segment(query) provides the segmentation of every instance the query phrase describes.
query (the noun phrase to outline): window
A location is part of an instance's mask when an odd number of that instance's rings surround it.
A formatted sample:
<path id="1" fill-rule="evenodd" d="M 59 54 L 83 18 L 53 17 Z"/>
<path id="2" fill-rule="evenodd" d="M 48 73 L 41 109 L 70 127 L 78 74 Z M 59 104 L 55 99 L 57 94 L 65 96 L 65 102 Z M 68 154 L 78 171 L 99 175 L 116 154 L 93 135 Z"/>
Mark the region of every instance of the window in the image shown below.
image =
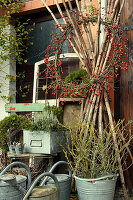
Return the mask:
<path id="1" fill-rule="evenodd" d="M 44 51 L 50 43 L 51 42 L 51 38 L 50 33 L 52 32 L 56 32 L 55 25 L 56 25 L 54 21 L 51 17 L 48 12 L 43 12 L 41 13 L 33 14 L 29 16 L 26 16 L 27 19 L 32 19 L 32 25 L 28 25 L 27 29 L 28 28 L 31 28 L 33 26 L 34 30 L 31 33 L 31 41 L 29 42 L 33 42 L 33 46 L 32 44 L 28 49 L 28 51 L 25 56 L 25 59 L 27 59 L 27 63 L 24 63 L 20 65 L 17 64 L 17 73 L 24 72 L 25 74 L 25 79 L 21 79 L 17 81 L 17 90 L 21 92 L 17 93 L 17 97 L 16 102 L 19 103 L 29 103 L 33 101 L 33 91 L 34 71 L 34 67 L 35 63 L 40 61 L 44 59 L 45 55 Z M 63 73 L 63 78 L 71 72 L 79 67 L 79 62 L 77 58 L 68 58 L 63 61 L 63 69 L 64 75 Z M 47 84 L 46 82 L 50 81 L 45 79 L 40 79 L 38 85 L 39 83 L 38 99 L 52 99 L 56 98 L 55 96 L 51 95 L 50 91 L 49 94 L 45 96 L 45 91 L 42 90 L 42 86 Z M 64 45 L 63 49 L 63 53 L 67 53 L 71 51 L 68 46 L 67 41 Z M 23 87 L 24 89 L 26 85 L 30 85 L 29 92 L 24 96 L 22 96 L 23 92 Z M 40 68 L 44 68 L 45 71 L 46 66 L 45 64 L 41 64 Z M 62 19 L 59 19 L 60 23 L 62 22 Z M 59 14 L 57 14 L 57 18 L 59 18 Z M 24 19 L 22 20 L 25 20 L 25 16 Z M 20 90 L 21 87 L 21 91 Z"/>

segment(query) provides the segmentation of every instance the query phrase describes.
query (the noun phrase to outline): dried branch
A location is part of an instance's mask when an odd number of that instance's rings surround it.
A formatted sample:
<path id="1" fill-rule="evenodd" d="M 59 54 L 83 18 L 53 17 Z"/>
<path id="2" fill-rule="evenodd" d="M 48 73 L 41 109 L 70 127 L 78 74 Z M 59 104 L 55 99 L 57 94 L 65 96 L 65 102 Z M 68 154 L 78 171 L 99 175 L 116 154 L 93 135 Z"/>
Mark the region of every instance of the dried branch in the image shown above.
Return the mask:
<path id="1" fill-rule="evenodd" d="M 91 74 L 91 62 L 89 58 L 87 54 L 87 50 L 83 37 L 82 39 L 82 35 L 79 36 L 79 34 L 73 20 L 72 19 L 66 4 L 65 0 L 63 0 L 63 4 L 65 8 L 67 15 L 70 21 L 72 26 L 73 26 L 73 29 L 75 33 L 75 35 L 79 44 L 80 44 L 81 50 L 80 50 L 83 56 L 85 63 L 86 66 L 86 58 L 88 57 L 88 60 L 89 64 L 87 69 L 88 69 L 89 74 Z"/>
<path id="2" fill-rule="evenodd" d="M 111 17 L 111 21 L 113 21 L 116 11 L 118 7 L 118 5 L 120 1 L 121 0 L 115 0 L 113 10 Z"/>
<path id="3" fill-rule="evenodd" d="M 100 102 L 101 96 L 100 94 L 97 98 L 97 99 L 94 111 L 92 122 L 92 124 L 96 124 L 96 119 L 98 112 Z"/>
<path id="4" fill-rule="evenodd" d="M 45 0 L 40 0 L 42 1 L 44 5 L 47 9 L 53 18 L 56 23 L 59 27 L 61 31 L 63 31 L 62 28 L 61 28 L 59 23 L 55 16 L 51 10 L 47 5 Z M 79 58 L 79 59 L 81 62 L 84 67 L 84 62 L 80 54 L 75 47 L 75 45 L 71 42 L 73 41 L 69 40 L 70 44 L 75 52 Z"/>
<path id="5" fill-rule="evenodd" d="M 110 8 L 108 5 L 108 9 L 110 12 L 113 11 L 114 6 L 114 2 L 117 0 L 112 0 L 111 3 Z"/>
<path id="6" fill-rule="evenodd" d="M 111 40 L 109 44 L 108 50 L 107 51 L 105 60 L 101 70 L 104 71 L 105 68 L 110 54 L 111 48 L 113 41 L 114 38 L 111 38 Z"/>
<path id="7" fill-rule="evenodd" d="M 98 16 L 97 27 L 96 34 L 95 45 L 94 54 L 94 58 L 95 58 L 93 62 L 94 64 L 93 65 L 93 69 L 94 69 L 96 62 L 97 57 L 99 52 L 99 42 L 100 28 L 101 13 L 101 0 L 98 0 Z"/>
<path id="8" fill-rule="evenodd" d="M 100 137 L 102 140 L 103 134 L 102 121 L 102 102 L 100 100 L 99 111 L 99 131 Z"/>
<path id="9" fill-rule="evenodd" d="M 113 0 L 108 0 L 107 4 L 108 2 L 107 9 L 107 13 L 110 12 L 111 6 L 111 5 L 113 2 Z"/>
<path id="10" fill-rule="evenodd" d="M 76 4 L 79 12 L 81 11 L 78 0 L 76 0 Z"/>
<path id="11" fill-rule="evenodd" d="M 68 0 L 69 7 L 71 11 L 73 10 L 72 5 L 70 0 Z"/>
<path id="12" fill-rule="evenodd" d="M 117 20 L 117 24 L 118 24 L 122 10 L 124 6 L 125 0 L 123 0 L 120 7 L 118 14 Z"/>
<path id="13" fill-rule="evenodd" d="M 67 24 L 67 23 L 63 15 L 63 13 L 60 6 L 58 2 L 58 0 L 54 0 L 56 1 L 56 5 L 58 10 L 60 14 L 63 19 L 64 23 Z M 73 37 L 75 43 L 78 49 L 78 52 L 80 52 L 80 45 L 81 44 L 77 43 L 77 41 L 75 37 Z M 74 48 L 76 46 L 72 43 L 72 40 L 71 42 L 71 46 L 73 44 Z M 69 41 L 70 41 L 70 40 L 69 39 Z M 81 54 L 82 53 L 80 53 L 80 54 Z M 83 64 L 83 63 L 82 62 L 82 64 Z"/>

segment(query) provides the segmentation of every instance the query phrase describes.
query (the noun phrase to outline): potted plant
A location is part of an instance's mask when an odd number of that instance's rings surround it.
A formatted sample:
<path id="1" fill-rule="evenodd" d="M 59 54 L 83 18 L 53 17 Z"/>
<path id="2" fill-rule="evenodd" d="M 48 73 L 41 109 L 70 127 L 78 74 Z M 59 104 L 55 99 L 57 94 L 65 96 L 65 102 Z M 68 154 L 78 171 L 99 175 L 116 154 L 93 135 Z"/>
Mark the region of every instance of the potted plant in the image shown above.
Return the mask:
<path id="1" fill-rule="evenodd" d="M 117 139 L 119 148 L 116 152 L 112 136 L 112 131 L 109 127 L 103 130 L 103 132 L 98 134 L 93 124 L 84 123 L 80 121 L 74 128 L 69 130 L 70 133 L 67 139 L 68 143 L 67 141 L 66 147 L 62 147 L 66 158 L 73 172 L 75 178 L 79 199 L 80 200 L 84 200 L 88 199 L 95 200 L 113 200 L 118 170 L 119 169 L 118 162 L 118 154 L 121 155 L 121 159 L 124 165 L 126 161 L 126 148 L 129 144 L 132 138 L 125 138 L 122 131 L 118 133 L 119 127 L 123 124 L 120 121 L 115 127 L 117 131 Z"/>
<path id="2" fill-rule="evenodd" d="M 29 128 L 31 125 L 31 123 L 26 116 L 14 114 L 10 114 L 12 115 L 6 117 L 2 120 L 0 122 L 0 148 L 1 148 L 3 152 L 7 153 L 7 152 L 13 145 L 13 143 L 21 142 L 19 141 L 21 140 L 20 133 L 21 135 L 20 131 L 25 128 Z"/>
<path id="3" fill-rule="evenodd" d="M 62 108 L 53 106 L 53 107 L 48 106 L 42 111 L 44 112 L 39 112 L 35 113 L 33 123 L 32 121 L 32 126 L 27 130 L 23 130 L 23 136 L 24 148 L 24 152 L 34 153 L 38 153 L 53 154 L 58 152 L 61 151 L 60 145 L 59 144 L 63 135 L 63 130 L 61 126 L 59 124 L 59 118 L 61 115 L 63 111 L 62 112 Z"/>

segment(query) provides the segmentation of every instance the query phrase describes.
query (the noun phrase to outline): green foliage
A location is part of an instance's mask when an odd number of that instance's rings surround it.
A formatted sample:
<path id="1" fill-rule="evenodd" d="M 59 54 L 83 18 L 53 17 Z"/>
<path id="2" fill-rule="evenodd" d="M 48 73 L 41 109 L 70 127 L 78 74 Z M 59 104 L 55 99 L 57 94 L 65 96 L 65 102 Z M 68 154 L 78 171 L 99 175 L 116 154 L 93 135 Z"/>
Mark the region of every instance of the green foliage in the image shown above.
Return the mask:
<path id="1" fill-rule="evenodd" d="M 34 121 L 32 126 L 31 129 L 32 130 L 38 130 L 49 131 L 54 130 L 56 131 L 62 129 L 62 126 L 59 125 L 59 120 L 61 115 L 63 111 L 62 112 L 62 108 L 54 106 L 50 107 L 51 106 L 46 106 L 48 107 L 45 107 L 43 112 L 39 112 L 35 113 L 34 117 Z"/>
<path id="2" fill-rule="evenodd" d="M 30 89 L 30 85 L 26 85 L 22 88 L 20 84 L 19 91 L 20 89 L 19 93 L 20 91 L 22 95 L 22 97 L 26 97 L 26 96 L 28 93 Z"/>
<path id="3" fill-rule="evenodd" d="M 66 76 L 64 84 L 63 92 L 62 93 L 64 97 L 73 98 L 86 98 L 86 96 L 90 88 L 92 81 L 91 83 L 90 78 L 86 70 L 82 68 L 80 68 L 72 72 L 67 76 Z"/>
<path id="4" fill-rule="evenodd" d="M 12 5 L 10 4 L 16 3 L 20 3 L 21 2 L 22 3 L 24 1 L 20 0 L 0 0 L 0 4 L 3 8 L 3 6 L 6 7 L 8 6 L 9 7 Z"/>
<path id="5" fill-rule="evenodd" d="M 28 48 L 28 45 L 31 45 L 28 43 L 29 37 L 29 32 L 33 31 L 31 30 L 33 29 L 26 30 L 26 26 L 28 25 L 28 22 L 21 22 L 19 18 L 15 17 L 13 18 L 11 15 L 13 14 L 9 12 L 9 16 L 8 17 L 6 12 L 6 16 L 2 16 L 0 19 L 0 45 L 2 48 L 1 52 L 0 53 L 0 63 L 3 64 L 8 58 L 9 60 L 9 56 L 11 57 L 13 62 L 14 62 L 17 60 L 20 64 L 24 61 L 23 58 L 24 55 Z M 8 25 L 11 24 L 11 26 Z"/>
<path id="6" fill-rule="evenodd" d="M 122 127 L 122 122 L 117 122 L 119 123 L 115 126 L 115 130 L 110 129 L 104 129 L 103 132 L 98 134 L 98 131 L 96 131 L 93 124 L 86 123 L 82 122 L 79 122 L 76 127 L 71 130 L 70 128 L 69 130 L 70 134 L 68 134 L 67 140 L 66 147 L 62 147 L 65 154 L 65 156 L 73 172 L 76 176 L 87 178 L 95 178 L 106 175 L 114 173 L 117 173 L 119 168 L 118 163 L 118 155 L 119 153 L 124 167 L 127 156 L 126 157 L 127 152 L 126 148 L 130 143 L 133 137 L 131 135 L 129 138 L 124 136 L 125 126 Z M 118 149 L 116 150 L 112 134 L 113 131 L 115 131 L 115 132 L 117 136 L 117 142 L 119 147 L 119 151 Z M 121 126 L 123 130 L 117 134 L 116 130 L 118 130 Z M 128 136 L 129 134 L 129 128 L 128 130 Z M 124 155 L 124 160 L 123 158 Z"/>
<path id="7" fill-rule="evenodd" d="M 97 13 L 97 11 L 95 7 L 91 4 L 88 10 L 89 14 L 90 14 L 94 15 L 92 14 Z"/>
<path id="8" fill-rule="evenodd" d="M 4 65 L 6 61 L 10 58 L 11 58 L 12 64 L 16 62 L 16 61 L 20 64 L 23 62 L 25 62 L 24 57 L 25 53 L 28 49 L 28 46 L 31 45 L 29 41 L 29 33 L 34 29 L 29 29 L 27 30 L 28 21 L 22 22 L 20 17 L 16 17 L 16 13 L 19 13 L 20 9 L 24 4 L 23 0 L 0 0 L 0 8 L 3 9 L 3 14 L 0 18 L 0 48 L 1 46 L 0 55 L 0 62 L 1 66 L 0 71 L 4 72 L 5 74 L 5 67 Z M 14 76 L 8 74 L 5 78 L 12 82 L 16 80 L 16 78 L 19 78 L 19 75 Z M 2 86 L 0 83 L 0 91 L 2 94 L 2 87 L 4 87 L 4 82 Z M 10 101 L 13 97 L 5 98 L 4 96 L 4 99 L 6 99 Z"/>
<path id="9" fill-rule="evenodd" d="M 22 52 L 21 47 L 23 42 L 23 38 L 25 39 L 25 37 L 23 34 L 24 29 L 25 25 L 24 23 L 21 24 L 19 19 L 20 18 L 11 16 L 15 13 L 19 12 L 20 8 L 22 5 L 22 1 L 12 0 L 0 0 L 0 7 L 3 8 L 4 8 L 4 14 L 1 16 L 0 21 L 0 45 L 2 48 L 0 55 L 1 60 L 1 64 L 9 58 L 9 56 L 11 56 L 13 60 L 17 59 L 19 62 L 21 55 Z M 8 26 L 11 24 L 12 24 L 10 27 Z M 19 34 L 19 39 L 18 37 Z M 22 37 L 23 35 L 24 37 Z"/>
<path id="10" fill-rule="evenodd" d="M 89 81 L 89 77 L 87 71 L 85 69 L 81 68 L 78 69 L 72 72 L 67 76 L 66 75 L 65 81 L 69 83 L 72 82 L 77 82 L 82 83 L 80 82 L 86 83 L 84 82 Z"/>
<path id="11" fill-rule="evenodd" d="M 27 118 L 27 117 L 20 115 L 14 114 L 9 115 L 11 116 L 6 117 L 2 120 L 0 122 L 0 148 L 5 152 L 9 151 L 8 150 L 8 147 L 7 142 L 9 142 L 10 141 L 12 136 L 12 132 L 15 130 L 21 130 L 25 128 L 25 129 L 29 129 L 30 126 L 31 128 L 31 123 Z"/>

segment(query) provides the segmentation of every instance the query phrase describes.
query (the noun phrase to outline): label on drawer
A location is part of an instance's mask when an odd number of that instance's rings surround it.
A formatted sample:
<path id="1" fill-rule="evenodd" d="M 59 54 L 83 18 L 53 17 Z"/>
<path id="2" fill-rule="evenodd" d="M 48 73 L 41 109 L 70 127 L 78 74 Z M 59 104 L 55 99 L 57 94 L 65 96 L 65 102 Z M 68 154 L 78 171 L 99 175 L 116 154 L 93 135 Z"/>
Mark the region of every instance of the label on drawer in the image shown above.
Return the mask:
<path id="1" fill-rule="evenodd" d="M 32 147 L 42 147 L 42 140 L 31 140 L 30 145 Z"/>

